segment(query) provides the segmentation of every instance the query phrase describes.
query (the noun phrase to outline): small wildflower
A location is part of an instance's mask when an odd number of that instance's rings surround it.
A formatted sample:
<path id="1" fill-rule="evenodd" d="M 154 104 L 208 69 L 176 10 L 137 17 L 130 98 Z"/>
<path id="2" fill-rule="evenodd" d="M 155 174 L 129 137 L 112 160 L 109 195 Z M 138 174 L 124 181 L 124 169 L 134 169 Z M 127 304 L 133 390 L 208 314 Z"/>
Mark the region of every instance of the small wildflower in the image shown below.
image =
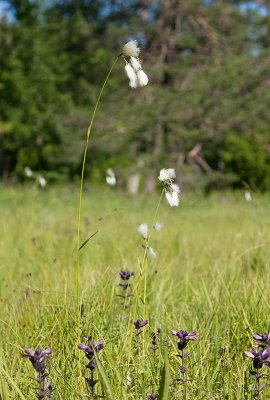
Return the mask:
<path id="1" fill-rule="evenodd" d="M 266 346 L 270 346 L 270 333 L 266 334 L 262 334 L 257 333 L 253 334 L 253 338 L 258 342 L 259 342 L 260 346 L 264 347 Z"/>
<path id="2" fill-rule="evenodd" d="M 114 172 L 111 168 L 110 168 L 106 170 L 106 174 L 107 174 L 106 178 L 106 182 L 111 186 L 115 186 L 116 182 L 116 178 Z"/>
<path id="3" fill-rule="evenodd" d="M 172 335 L 176 336 L 178 339 L 177 338 L 178 348 L 179 350 L 183 350 L 187 345 L 190 340 L 196 340 L 198 336 L 196 332 L 188 332 L 181 330 L 179 331 L 171 330 Z"/>
<path id="4" fill-rule="evenodd" d="M 148 238 L 148 224 L 146 223 L 141 224 L 138 228 L 138 232 L 142 235 L 145 240 Z"/>
<path id="5" fill-rule="evenodd" d="M 159 222 L 158 221 L 154 224 L 153 228 L 157 231 L 160 231 L 162 229 L 163 225 Z"/>
<path id="6" fill-rule="evenodd" d="M 33 368 L 39 373 L 43 374 L 45 372 L 46 366 L 46 361 L 51 355 L 53 351 L 51 348 L 49 348 L 43 351 L 42 351 L 39 347 L 34 350 L 27 348 L 24 349 L 25 354 L 23 354 L 23 357 L 28 358 L 32 364 Z"/>
<path id="7" fill-rule="evenodd" d="M 33 173 L 30 167 L 28 166 L 27 165 L 24 169 L 25 176 L 29 178 L 33 176 Z"/>
<path id="8" fill-rule="evenodd" d="M 148 324 L 148 320 L 139 320 L 139 319 L 135 321 L 134 322 L 135 329 L 139 330 L 140 329 Z"/>
<path id="9" fill-rule="evenodd" d="M 125 70 L 130 82 L 129 83 L 130 87 L 133 88 L 142 87 L 147 85 L 149 81 L 148 77 L 142 68 L 141 63 L 138 57 L 140 52 L 136 39 L 125 44 L 123 48 L 123 53 L 122 53 L 124 57 L 130 57 L 130 64 L 125 59 Z"/>
<path id="10" fill-rule="evenodd" d="M 53 351 L 51 348 L 42 351 L 39 347 L 34 350 L 25 347 L 23 357 L 28 358 L 29 359 L 33 367 L 37 373 L 37 378 L 35 379 L 38 383 L 38 387 L 36 392 L 38 400 L 45 400 L 51 398 L 54 389 L 54 385 L 51 382 L 47 381 L 48 373 L 46 370 L 46 361 L 51 355 Z"/>
<path id="11" fill-rule="evenodd" d="M 92 360 L 94 356 L 94 352 L 96 351 L 97 352 L 103 349 L 104 346 L 102 341 L 94 342 L 92 340 L 92 336 L 88 337 L 88 341 L 87 345 L 82 344 L 78 344 L 78 349 L 83 351 L 88 359 Z"/>
<path id="12" fill-rule="evenodd" d="M 253 347 L 252 352 L 246 351 L 245 350 L 245 355 L 253 360 L 253 367 L 256 369 L 261 369 L 264 363 L 267 367 L 270 367 L 270 348 L 266 348 L 263 350 L 256 351 L 258 350 L 254 348 Z"/>
<path id="13" fill-rule="evenodd" d="M 129 270 L 123 270 L 119 272 L 121 279 L 125 281 L 129 280 L 131 276 L 134 276 L 134 272 L 130 272 Z"/>
<path id="14" fill-rule="evenodd" d="M 148 396 L 148 400 L 157 400 L 158 398 L 158 396 L 154 394 L 152 394 Z"/>
<path id="15" fill-rule="evenodd" d="M 160 174 L 158 178 L 161 182 L 163 186 L 165 191 L 165 195 L 170 206 L 178 206 L 179 204 L 179 199 L 180 189 L 178 185 L 173 182 L 173 181 L 176 177 L 175 170 L 173 169 L 167 169 L 163 168 L 160 172 Z"/>

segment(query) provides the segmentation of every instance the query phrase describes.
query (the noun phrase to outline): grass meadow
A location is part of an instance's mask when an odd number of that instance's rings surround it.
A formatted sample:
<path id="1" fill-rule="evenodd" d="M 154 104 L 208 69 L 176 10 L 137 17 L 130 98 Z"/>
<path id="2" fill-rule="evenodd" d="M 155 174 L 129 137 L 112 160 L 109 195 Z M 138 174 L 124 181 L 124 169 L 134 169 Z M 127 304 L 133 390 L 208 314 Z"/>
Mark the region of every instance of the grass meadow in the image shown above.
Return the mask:
<path id="1" fill-rule="evenodd" d="M 254 383 L 250 374 L 251 360 L 244 355 L 244 351 L 253 349 L 253 332 L 269 333 L 270 302 L 269 295 L 270 217 L 268 195 L 255 195 L 252 202 L 247 204 L 242 193 L 220 193 L 205 197 L 199 194 L 182 194 L 179 207 L 170 207 L 163 198 L 155 221 L 154 216 L 159 194 L 132 197 L 109 188 L 86 190 L 83 198 L 82 215 L 82 240 L 99 231 L 82 249 L 79 275 L 81 304 L 81 343 L 91 334 L 94 341 L 102 340 L 105 348 L 98 353 L 99 367 L 94 370 L 92 378 L 99 380 L 93 390 L 86 386 L 84 377 L 92 373 L 85 369 L 87 359 L 82 351 L 78 350 L 75 274 L 78 188 L 50 188 L 38 191 L 32 188 L 0 187 L 1 227 L 0 256 L 1 352 L 0 373 L 3 399 L 36 399 L 35 373 L 29 361 L 22 357 L 25 347 L 53 348 L 53 355 L 48 364 L 49 378 L 55 388 L 51 398 L 69 400 L 103 396 L 120 400 L 131 399 L 146 399 L 160 391 L 160 384 L 169 384 L 169 399 L 252 399 L 254 395 L 249 389 Z M 153 224 L 157 220 L 163 224 L 163 229 L 152 233 L 150 243 L 157 253 L 155 261 L 147 258 L 143 275 L 140 275 L 140 264 L 143 257 L 143 239 L 136 230 L 141 223 Z M 183 374 L 178 370 L 182 360 L 177 355 L 177 341 L 171 330 L 197 331 L 198 339 L 189 342 L 186 349 L 192 353 L 184 360 L 187 371 Z M 129 297 L 122 299 L 119 273 L 123 268 L 136 273 L 130 278 Z M 137 319 L 149 320 L 138 335 L 133 323 Z M 266 385 L 261 393 L 262 400 L 270 398 L 267 380 L 263 375 L 262 380 Z M 151 334 L 159 329 L 154 352 Z M 114 395 L 106 395 L 109 389 Z"/>

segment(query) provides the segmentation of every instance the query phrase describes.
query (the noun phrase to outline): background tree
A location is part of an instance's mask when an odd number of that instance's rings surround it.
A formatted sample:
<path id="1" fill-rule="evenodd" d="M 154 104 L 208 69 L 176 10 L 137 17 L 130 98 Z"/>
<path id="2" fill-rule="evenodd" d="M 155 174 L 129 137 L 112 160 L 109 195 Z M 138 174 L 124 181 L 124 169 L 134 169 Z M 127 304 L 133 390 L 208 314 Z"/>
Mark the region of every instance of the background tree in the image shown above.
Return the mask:
<path id="1" fill-rule="evenodd" d="M 91 143 L 88 161 L 93 176 L 97 176 L 108 167 L 115 167 L 123 178 L 135 170 L 153 171 L 163 165 L 181 165 L 182 182 L 196 185 L 212 184 L 249 185 L 263 189 L 267 188 L 270 180 L 269 161 L 270 156 L 269 143 L 270 130 L 269 51 L 270 10 L 268 2 L 261 1 L 143 0 L 86 0 L 22 1 L 9 1 L 12 19 L 2 17 L 0 25 L 0 116 L 1 164 L 2 174 L 21 174 L 25 165 L 47 171 L 47 176 L 52 179 L 72 178 L 79 173 L 85 133 L 91 109 L 103 78 L 113 58 L 125 41 L 135 37 L 143 48 L 144 65 L 152 83 L 143 90 L 130 91 L 121 63 L 118 64 L 107 89 L 95 125 L 95 138 Z M 259 157 L 261 161 L 259 167 L 255 160 Z"/>

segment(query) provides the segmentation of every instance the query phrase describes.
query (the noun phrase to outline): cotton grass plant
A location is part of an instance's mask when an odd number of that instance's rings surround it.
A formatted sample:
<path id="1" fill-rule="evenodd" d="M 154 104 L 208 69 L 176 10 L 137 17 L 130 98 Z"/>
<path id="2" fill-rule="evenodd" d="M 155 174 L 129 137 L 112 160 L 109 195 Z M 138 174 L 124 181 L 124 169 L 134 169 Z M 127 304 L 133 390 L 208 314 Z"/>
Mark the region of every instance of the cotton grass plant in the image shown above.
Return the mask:
<path id="1" fill-rule="evenodd" d="M 93 125 L 98 107 L 105 88 L 112 72 L 116 64 L 121 57 L 123 57 L 125 64 L 125 69 L 130 81 L 130 86 L 134 88 L 147 85 L 148 81 L 148 78 L 142 69 L 141 64 L 138 57 L 141 49 L 138 46 L 137 41 L 133 40 L 125 44 L 120 54 L 114 60 L 106 76 L 102 85 L 95 104 L 87 131 L 86 138 L 86 142 L 84 150 L 81 173 L 77 220 L 77 246 L 76 269 L 76 286 L 77 308 L 77 340 L 80 341 L 81 335 L 81 311 L 80 288 L 79 275 L 80 277 L 80 250 L 82 249 L 81 236 L 81 221 L 82 203 L 85 169 L 88 147 Z M 113 171 L 110 168 L 107 172 L 107 176 L 106 180 L 109 185 L 114 186 L 116 182 L 115 176 Z M 127 61 L 128 58 L 130 62 Z"/>

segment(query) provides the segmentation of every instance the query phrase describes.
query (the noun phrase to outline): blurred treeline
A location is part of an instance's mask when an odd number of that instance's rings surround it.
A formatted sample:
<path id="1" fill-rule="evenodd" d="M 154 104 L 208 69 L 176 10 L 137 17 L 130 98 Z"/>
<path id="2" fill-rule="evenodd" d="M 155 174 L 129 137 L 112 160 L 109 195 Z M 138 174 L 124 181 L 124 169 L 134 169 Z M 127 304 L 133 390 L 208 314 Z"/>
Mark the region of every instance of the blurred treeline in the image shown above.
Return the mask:
<path id="1" fill-rule="evenodd" d="M 264 190 L 270 185 L 270 1 L 204 0 L 6 0 L 7 10 L 0 19 L 0 168 L 2 178 L 23 179 L 25 165 L 36 171 L 45 171 L 45 176 L 52 181 L 70 180 L 79 175 L 86 132 L 92 109 L 102 82 L 115 56 L 121 52 L 122 44 L 131 39 L 137 39 L 143 50 L 141 56 L 144 68 L 150 79 L 149 85 L 141 90 L 130 90 L 124 70 L 124 64 L 120 58 L 107 87 L 95 123 L 89 151 L 87 171 L 96 179 L 109 167 L 114 168 L 123 181 L 133 172 L 141 172 L 148 181 L 161 167 L 177 167 L 184 181 L 192 185 L 247 186 Z"/>

